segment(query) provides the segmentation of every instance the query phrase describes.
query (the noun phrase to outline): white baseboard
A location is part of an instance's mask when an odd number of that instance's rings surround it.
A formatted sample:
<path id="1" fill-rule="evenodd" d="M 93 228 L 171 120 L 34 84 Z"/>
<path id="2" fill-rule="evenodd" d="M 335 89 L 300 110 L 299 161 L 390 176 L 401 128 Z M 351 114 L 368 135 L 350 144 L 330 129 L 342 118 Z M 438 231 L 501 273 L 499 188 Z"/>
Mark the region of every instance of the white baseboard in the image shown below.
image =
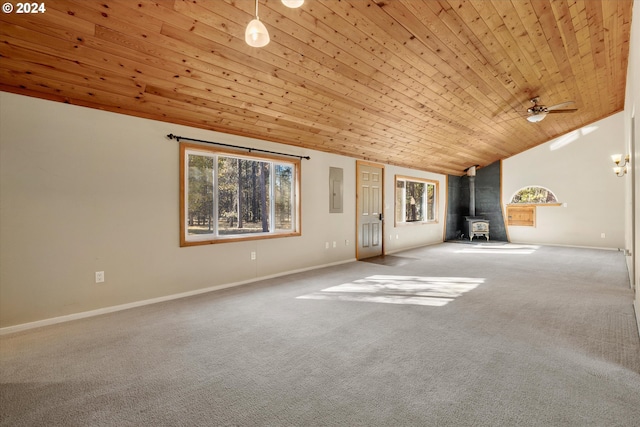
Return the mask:
<path id="1" fill-rule="evenodd" d="M 441 240 L 427 243 L 421 243 L 417 245 L 413 246 L 399 248 L 387 251 L 382 255 L 389 255 L 402 252 L 408 251 L 425 247 L 430 246 L 441 244 L 446 242 Z"/>
<path id="2" fill-rule="evenodd" d="M 524 242 L 510 241 L 509 243 L 528 245 L 546 246 L 559 247 L 576 248 L 581 249 L 594 249 L 598 250 L 617 251 L 625 251 L 621 248 L 601 247 L 593 246 L 571 245 L 567 244 L 545 243 L 530 243 Z"/>
<path id="3" fill-rule="evenodd" d="M 138 307 L 192 296 L 247 284 L 278 277 L 332 266 L 354 262 L 355 258 L 347 260 L 341 261 L 321 265 L 298 269 L 266 276 L 263 276 L 243 281 L 224 284 L 181 293 L 175 294 L 108 307 L 51 318 L 41 320 L 17 325 L 0 328 L 0 336 L 46 326 L 110 313 Z"/>

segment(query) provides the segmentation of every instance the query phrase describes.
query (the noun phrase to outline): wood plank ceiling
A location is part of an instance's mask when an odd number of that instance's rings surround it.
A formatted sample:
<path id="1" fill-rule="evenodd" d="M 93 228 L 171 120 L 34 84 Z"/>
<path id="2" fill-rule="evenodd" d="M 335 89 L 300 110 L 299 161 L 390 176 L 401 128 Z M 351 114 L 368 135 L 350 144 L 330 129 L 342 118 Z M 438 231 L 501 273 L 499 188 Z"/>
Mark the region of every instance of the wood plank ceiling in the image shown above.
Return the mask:
<path id="1" fill-rule="evenodd" d="M 259 0 L 259 17 L 268 29 L 272 41 L 264 48 L 248 47 L 243 33 L 256 8 L 252 0 L 47 0 L 45 13 L 0 14 L 0 90 L 31 96 L 351 156 L 360 159 L 461 176 L 470 165 L 485 166 L 623 110 L 633 0 L 307 0 L 300 9 L 289 9 L 278 0 Z M 541 123 L 526 121 L 529 99 L 537 95 L 548 106 L 572 99 L 578 112 L 548 115 Z"/>

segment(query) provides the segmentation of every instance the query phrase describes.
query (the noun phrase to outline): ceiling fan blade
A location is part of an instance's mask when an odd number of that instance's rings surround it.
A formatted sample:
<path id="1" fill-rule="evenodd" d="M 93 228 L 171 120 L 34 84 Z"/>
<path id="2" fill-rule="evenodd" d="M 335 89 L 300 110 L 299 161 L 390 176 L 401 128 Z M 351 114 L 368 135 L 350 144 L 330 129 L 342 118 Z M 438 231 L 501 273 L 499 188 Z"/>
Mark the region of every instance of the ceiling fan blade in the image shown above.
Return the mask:
<path id="1" fill-rule="evenodd" d="M 562 109 L 560 110 L 557 109 L 553 110 L 549 110 L 548 113 L 571 113 L 576 111 L 579 109 Z"/>
<path id="2" fill-rule="evenodd" d="M 551 111 L 552 110 L 556 110 L 562 108 L 571 104 L 574 104 L 574 101 L 567 101 L 562 103 L 547 107 L 547 110 Z"/>

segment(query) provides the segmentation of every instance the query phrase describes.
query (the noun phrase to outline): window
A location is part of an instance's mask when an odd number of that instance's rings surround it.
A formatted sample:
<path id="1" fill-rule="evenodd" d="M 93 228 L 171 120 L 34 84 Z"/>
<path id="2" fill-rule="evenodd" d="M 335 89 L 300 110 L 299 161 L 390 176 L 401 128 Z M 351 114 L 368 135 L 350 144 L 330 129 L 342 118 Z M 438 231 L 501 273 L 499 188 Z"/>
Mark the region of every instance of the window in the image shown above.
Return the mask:
<path id="1" fill-rule="evenodd" d="M 507 225 L 512 226 L 523 226 L 536 227 L 536 206 L 561 206 L 552 190 L 539 186 L 528 186 L 517 191 L 512 197 L 510 202 L 507 206 Z"/>
<path id="2" fill-rule="evenodd" d="M 287 236 L 300 235 L 299 204 L 298 200 L 300 161 L 267 156 L 243 155 L 212 148 L 183 143 L 181 149 L 181 246 Z"/>
<path id="3" fill-rule="evenodd" d="M 558 201 L 554 193 L 549 189 L 539 186 L 530 186 L 521 189 L 514 194 L 511 200 L 510 204 L 558 204 Z"/>
<path id="4" fill-rule="evenodd" d="M 425 179 L 395 176 L 395 220 L 396 224 L 409 223 L 416 223 L 437 222 L 437 206 L 438 182 Z"/>

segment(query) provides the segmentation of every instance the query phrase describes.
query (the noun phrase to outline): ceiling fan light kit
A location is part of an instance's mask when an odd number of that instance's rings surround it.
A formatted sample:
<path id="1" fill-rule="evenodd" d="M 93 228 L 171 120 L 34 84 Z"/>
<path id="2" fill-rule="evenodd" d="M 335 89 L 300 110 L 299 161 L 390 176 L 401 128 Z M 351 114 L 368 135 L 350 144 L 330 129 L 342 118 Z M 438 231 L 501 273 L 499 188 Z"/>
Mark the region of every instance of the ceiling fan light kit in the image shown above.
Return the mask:
<path id="1" fill-rule="evenodd" d="M 548 112 L 541 112 L 534 114 L 527 117 L 527 119 L 529 122 L 536 123 L 541 121 L 546 117 L 547 113 Z"/>
<path id="2" fill-rule="evenodd" d="M 534 105 L 526 110 L 529 115 L 526 119 L 530 122 L 535 123 L 542 121 L 546 117 L 548 113 L 569 113 L 577 111 L 577 108 L 569 109 L 563 109 L 561 108 L 574 103 L 574 101 L 568 101 L 548 107 L 547 106 L 538 104 L 539 100 L 539 97 L 535 97 L 529 100 Z"/>

